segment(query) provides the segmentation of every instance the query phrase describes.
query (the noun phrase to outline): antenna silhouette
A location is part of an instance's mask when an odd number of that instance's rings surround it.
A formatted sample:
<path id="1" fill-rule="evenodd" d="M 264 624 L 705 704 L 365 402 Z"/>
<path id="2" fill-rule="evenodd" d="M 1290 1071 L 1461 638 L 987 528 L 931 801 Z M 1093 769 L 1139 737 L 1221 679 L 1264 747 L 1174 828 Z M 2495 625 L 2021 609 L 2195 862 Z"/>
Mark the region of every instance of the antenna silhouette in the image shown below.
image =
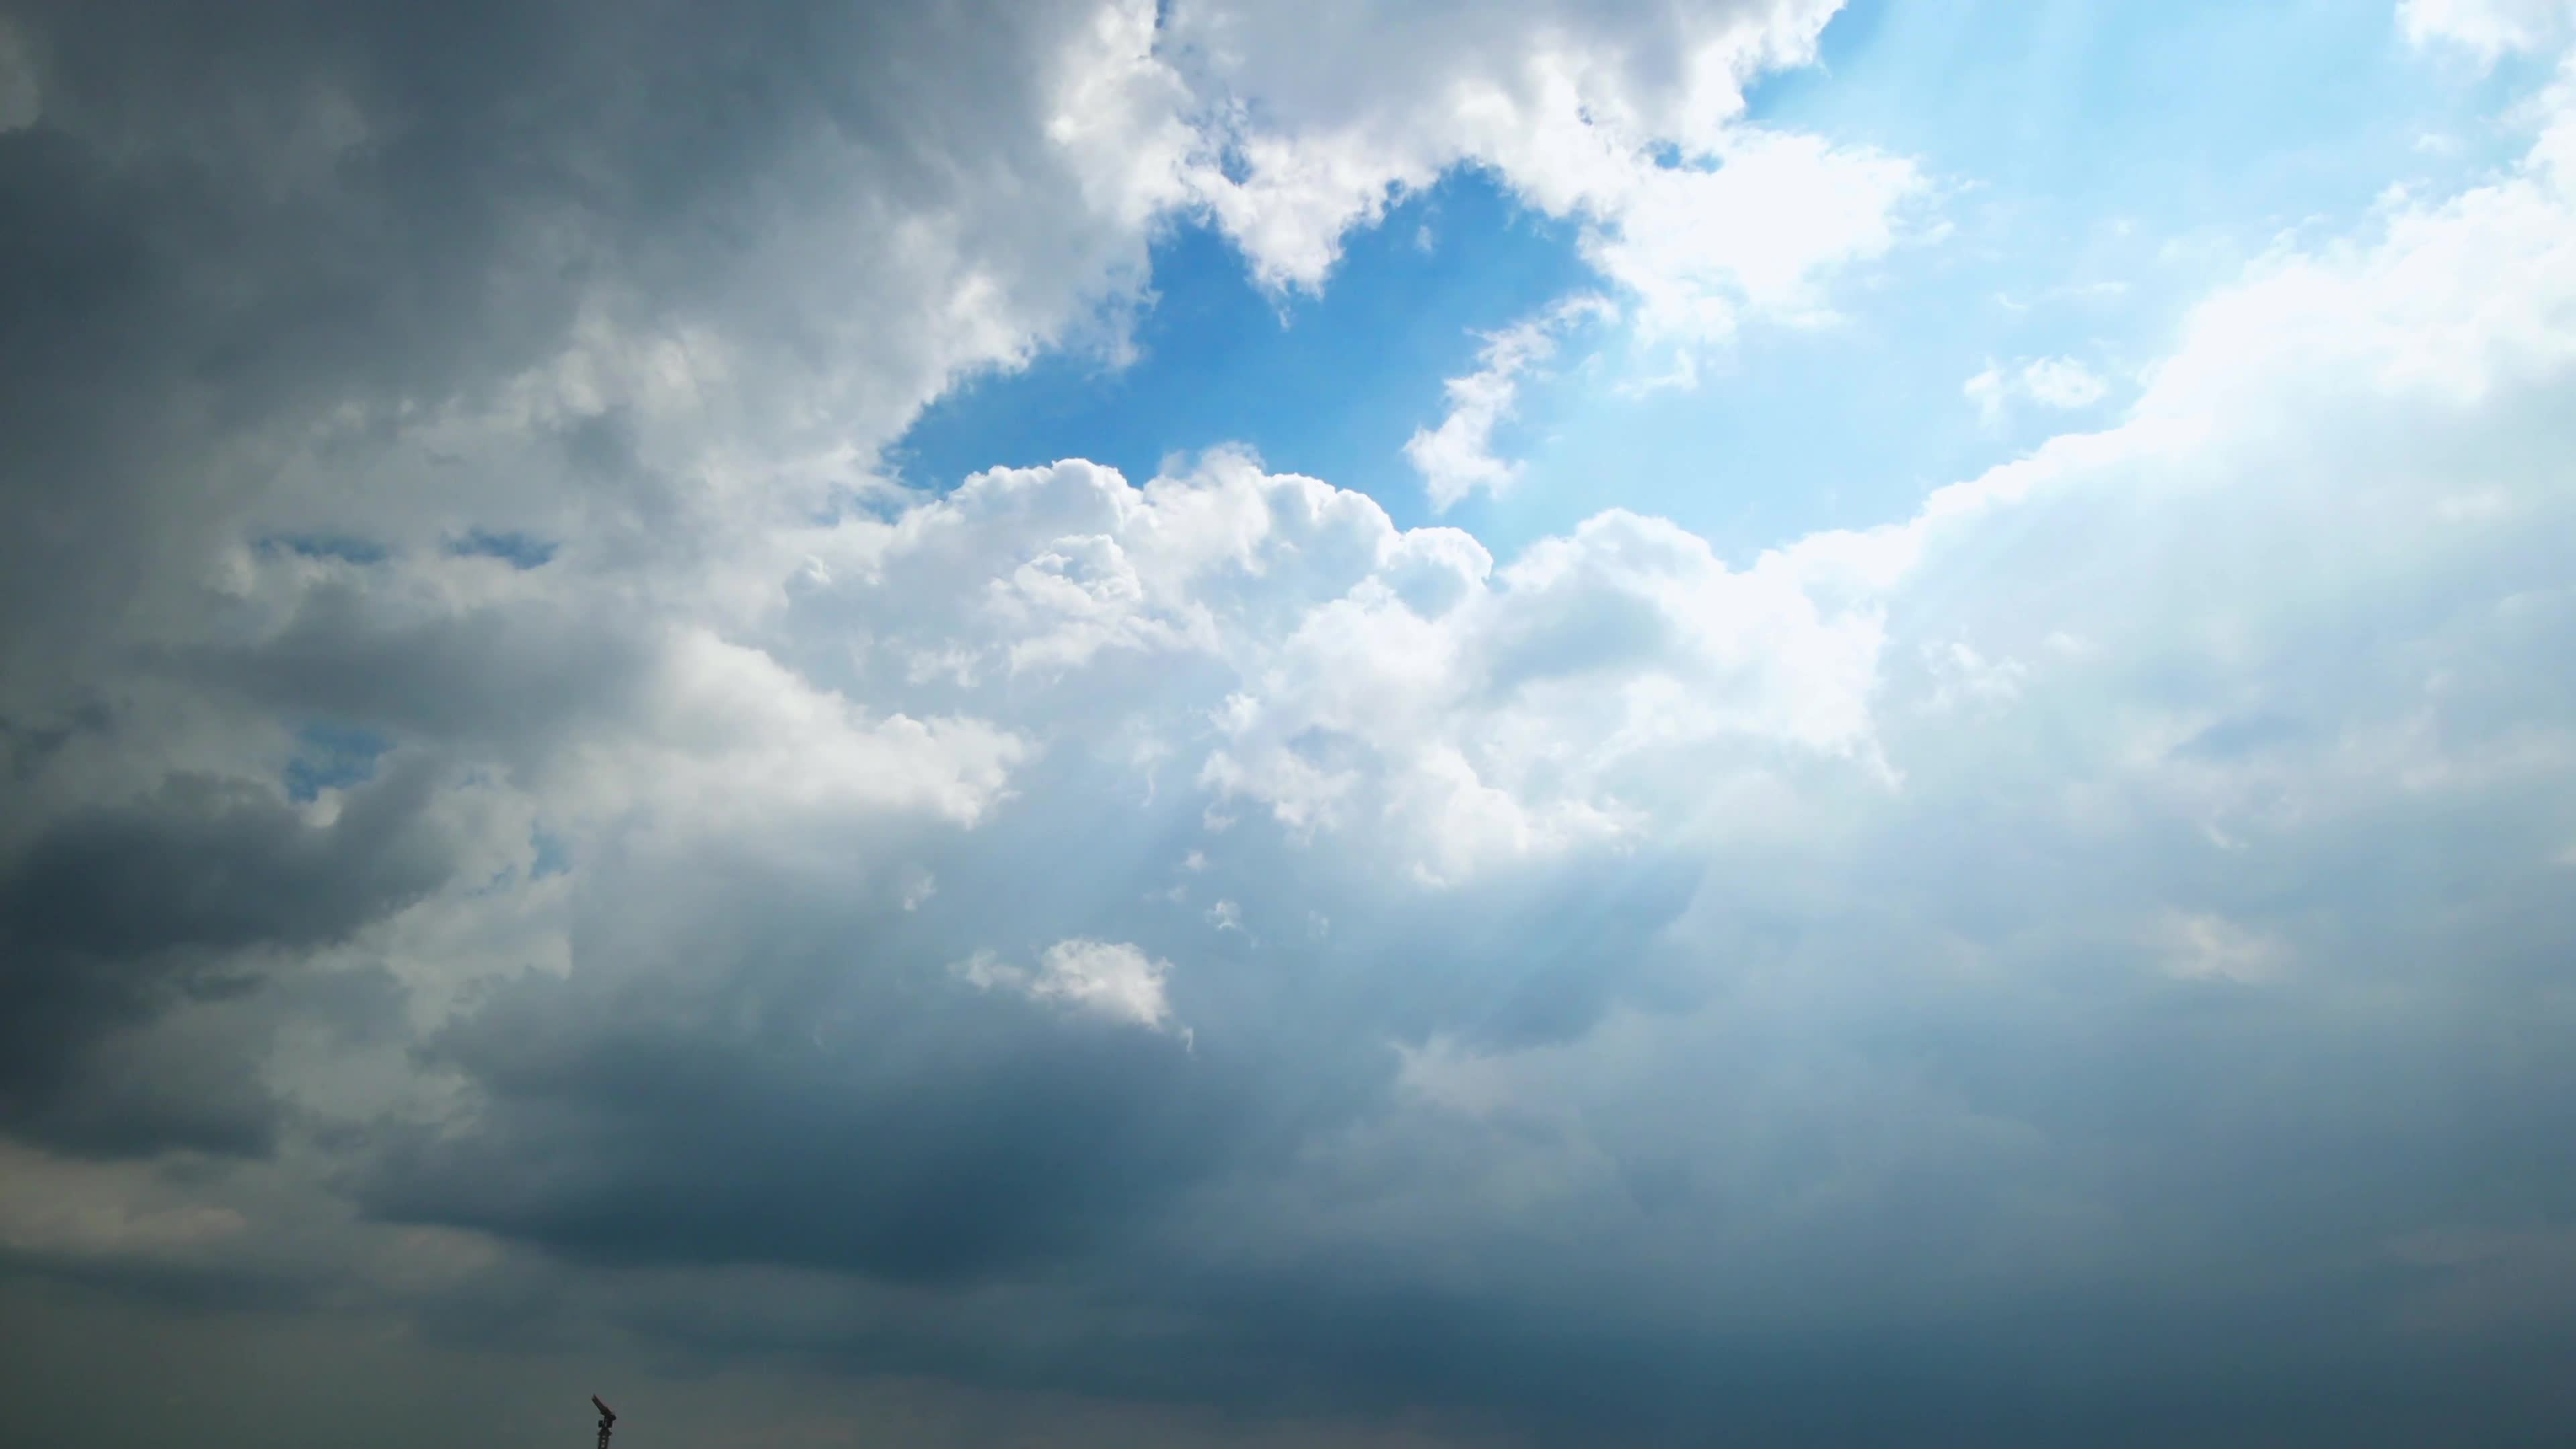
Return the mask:
<path id="1" fill-rule="evenodd" d="M 600 1413 L 598 1428 L 597 1449 L 610 1449 L 611 1430 L 617 1416 L 595 1393 L 590 1400 Z"/>

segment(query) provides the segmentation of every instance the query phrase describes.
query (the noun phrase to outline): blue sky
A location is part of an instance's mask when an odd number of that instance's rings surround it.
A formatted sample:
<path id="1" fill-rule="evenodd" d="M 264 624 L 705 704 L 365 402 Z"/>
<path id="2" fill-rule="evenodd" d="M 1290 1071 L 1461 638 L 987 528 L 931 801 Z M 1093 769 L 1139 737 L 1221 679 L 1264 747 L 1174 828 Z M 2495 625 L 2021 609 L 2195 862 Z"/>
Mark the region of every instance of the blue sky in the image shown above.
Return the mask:
<path id="1" fill-rule="evenodd" d="M 1832 323 L 1759 329 L 1708 360 L 1710 386 L 1634 391 L 1652 369 L 1616 357 L 1561 356 L 1553 378 L 1527 390 L 1506 435 L 1529 472 L 1508 499 L 1475 498 L 1452 518 L 1507 554 L 1611 503 L 1670 516 L 1738 558 L 1820 527 L 1866 526 L 2073 423 L 2105 420 L 2135 391 L 2134 374 L 2169 348 L 2183 308 L 2287 237 L 2346 230 L 2392 185 L 2442 189 L 2509 159 L 2517 147 L 2497 113 L 2539 73 L 2528 56 L 2481 68 L 2408 46 L 2377 8 L 2320 1 L 2255 8 L 2203 0 L 2151 9 L 2095 0 L 1905 8 L 1870 0 L 1843 7 L 1822 32 L 1818 64 L 1770 76 L 1748 94 L 1751 120 L 1916 156 L 1944 196 L 1913 237 L 1836 288 Z M 1206 223 L 1177 219 L 1153 250 L 1154 289 L 1127 366 L 1086 351 L 970 382 L 930 407 L 891 455 L 908 482 L 945 488 L 978 468 L 1090 457 L 1144 479 L 1169 455 L 1244 442 L 1271 464 L 1367 492 L 1407 525 L 1432 517 L 1400 450 L 1414 430 L 1438 421 L 1441 379 L 1472 370 L 1477 337 L 1596 282 L 1576 252 L 1577 226 L 1521 207 L 1491 172 L 1453 171 L 1349 238 L 1322 293 L 1261 288 L 1244 260 Z M 2109 391 L 2070 418 L 2023 405 L 1990 426 L 1960 387 L 1993 361 L 2071 356 L 2103 376 Z"/>
<path id="2" fill-rule="evenodd" d="M 907 480 L 940 489 L 991 466 L 1031 466 L 1079 456 L 1116 466 L 1139 480 L 1153 476 L 1165 457 L 1236 442 L 1254 447 L 1273 467 L 1351 482 L 1406 518 L 1422 517 L 1419 493 L 1399 451 L 1405 436 L 1438 413 L 1442 379 L 1470 365 L 1477 331 L 1499 328 L 1587 281 L 1568 226 L 1521 208 L 1489 175 L 1458 172 L 1392 207 L 1381 224 L 1354 237 L 1323 293 L 1261 289 L 1229 242 L 1206 226 L 1176 219 L 1152 248 L 1153 295 L 1134 330 L 1135 359 L 1120 367 L 1098 353 L 1048 354 L 1023 370 L 979 378 L 934 403 L 895 446 L 892 456 Z"/>
<path id="3" fill-rule="evenodd" d="M 2576 1411 L 2576 640 L 2576 23 L 2570 0 L 1909 4 L 1864 0 L 1026 0 L 1008 7 L 554 0 L 491 7 L 341 0 L 324 28 L 268 7 L 0 4 L 0 1343 L 7 1431 L 50 1445 L 560 1445 L 612 1401 L 619 1445 L 1401 1446 L 2545 1444 Z"/>

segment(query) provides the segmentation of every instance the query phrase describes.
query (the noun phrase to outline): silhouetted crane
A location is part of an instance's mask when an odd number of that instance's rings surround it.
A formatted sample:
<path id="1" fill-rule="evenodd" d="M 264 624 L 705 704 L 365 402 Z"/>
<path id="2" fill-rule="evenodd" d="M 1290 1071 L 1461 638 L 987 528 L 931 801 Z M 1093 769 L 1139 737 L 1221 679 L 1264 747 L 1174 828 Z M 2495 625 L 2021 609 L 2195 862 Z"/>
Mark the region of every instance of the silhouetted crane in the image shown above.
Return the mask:
<path id="1" fill-rule="evenodd" d="M 590 1399 L 600 1414 L 598 1429 L 597 1449 L 610 1449 L 611 1430 L 616 1418 L 615 1413 L 595 1393 Z"/>

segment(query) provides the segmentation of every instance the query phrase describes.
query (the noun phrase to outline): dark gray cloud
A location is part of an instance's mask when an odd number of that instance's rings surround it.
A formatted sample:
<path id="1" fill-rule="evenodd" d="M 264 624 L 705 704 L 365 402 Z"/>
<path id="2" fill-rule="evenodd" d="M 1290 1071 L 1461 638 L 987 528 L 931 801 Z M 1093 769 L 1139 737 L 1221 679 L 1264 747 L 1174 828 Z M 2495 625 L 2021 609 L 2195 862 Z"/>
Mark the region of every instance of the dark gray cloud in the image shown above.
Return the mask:
<path id="1" fill-rule="evenodd" d="M 409 610 L 362 585 L 330 583 L 306 591 L 282 626 L 255 645 L 201 650 L 170 660 L 169 668 L 289 717 L 335 720 L 402 738 L 466 747 L 494 755 L 522 754 L 565 731 L 634 712 L 653 681 L 655 643 L 634 625 L 603 618 L 578 605 L 570 610 L 498 603 L 456 612 Z"/>
<path id="2" fill-rule="evenodd" d="M 1679 862 L 1625 856 L 1477 884 L 1425 912 L 1408 888 L 1316 860 L 1267 823 L 1243 826 L 1223 868 L 1196 874 L 1197 905 L 1136 909 L 1173 880 L 1171 841 L 1189 838 L 1192 800 L 1135 811 L 1125 773 L 1067 754 L 1018 777 L 1051 810 L 994 832 L 925 834 L 910 857 L 938 889 L 906 907 L 801 862 L 862 847 L 843 826 L 780 857 L 776 840 L 705 846 L 678 865 L 646 859 L 592 861 L 579 890 L 572 975 L 504 985 L 426 1045 L 490 1099 L 473 1130 L 404 1144 L 380 1162 L 363 1201 L 377 1215 L 520 1235 L 579 1258 L 625 1262 L 745 1262 L 839 1269 L 898 1280 L 1011 1278 L 1144 1252 L 1193 1190 L 1223 1176 L 1287 1169 L 1304 1144 L 1382 1102 L 1398 1066 L 1389 1044 L 1446 1032 L 1485 1049 L 1563 1042 L 1582 1035 L 1612 1003 L 1652 987 L 1651 940 L 1688 902 L 1695 877 Z M 974 989 L 949 968 L 988 948 L 1026 962 L 1058 938 L 1130 938 L 1177 965 L 1170 1006 L 1189 1039 Z M 1211 929 L 1206 903 L 1237 893 L 1265 906 L 1312 898 L 1337 904 L 1332 921 L 1264 908 L 1244 930 Z"/>
<path id="3" fill-rule="evenodd" d="M 543 992 L 491 1009 L 466 1060 L 494 1099 L 490 1126 L 466 1141 L 399 1149 L 366 1201 L 389 1216 L 476 1227 L 542 1243 L 580 1260 L 633 1263 L 772 1262 L 839 1268 L 899 1282 L 970 1279 L 1090 1250 L 1146 1229 L 1173 1181 L 1208 1171 L 1229 1143 L 1227 1100 L 1242 1090 L 1195 1072 L 1177 1041 L 1143 1051 L 1114 1027 L 1046 1022 L 1030 1007 L 1018 1031 L 1001 1030 L 970 1002 L 915 1007 L 877 1033 L 834 1031 L 828 1047 L 778 1021 L 769 1032 L 729 1033 L 618 1024 L 659 1008 Z M 604 1030 L 492 1039 L 569 1017 L 603 1019 Z"/>
<path id="4" fill-rule="evenodd" d="M 52 822 L 0 870 L 0 1102 L 0 1123 L 39 1140 L 81 1152 L 147 1153 L 174 1146 L 247 1153 L 271 1146 L 281 1108 L 257 1078 L 257 1033 L 198 1041 L 149 1029 L 175 1006 L 256 992 L 274 963 L 339 942 L 441 887 L 457 865 L 456 843 L 428 811 L 443 772 L 433 759 L 406 756 L 388 761 L 380 777 L 350 791 L 335 820 L 314 825 L 268 786 L 233 779 L 180 774 L 135 802 L 77 810 Z"/>
<path id="5" fill-rule="evenodd" d="M 541 606 L 448 616 L 392 608 L 369 582 L 317 589 L 274 624 L 203 584 L 228 549 L 276 538 L 343 539 L 327 551 L 357 561 L 580 520 L 592 554 L 688 552 L 671 479 L 638 457 L 613 400 L 539 427 L 527 456 L 461 458 L 405 441 L 409 420 L 490 408 L 513 378 L 560 355 L 585 309 L 637 328 L 695 327 L 787 365 L 846 375 L 856 334 L 859 434 L 897 422 L 949 364 L 937 340 L 886 319 L 934 299 L 851 294 L 837 310 L 806 307 L 761 252 L 820 228 L 862 273 L 895 222 L 978 205 L 958 163 L 1041 146 L 1027 115 L 1062 22 L 1033 10 L 990 34 L 971 7 L 706 6 L 300 4 L 248 15 L 220 4 L 8 5 L 0 17 L 33 95 L 32 123 L 0 130 L 0 433 L 8 526 L 0 531 L 0 710 L 12 770 L 0 801 L 24 837 L 6 897 L 10 1120 L 61 1142 L 146 1147 L 163 1137 L 245 1150 L 269 1140 L 272 1108 L 248 1058 L 184 1064 L 129 1050 L 177 1087 L 144 1091 L 130 1062 L 107 1097 L 68 1085 L 109 1029 L 140 1028 L 170 999 L 251 982 L 267 957 L 325 947 L 442 884 L 448 864 L 417 827 L 430 777 L 399 765 L 327 829 L 304 826 L 272 792 L 172 744 L 174 732 L 229 728 L 224 702 L 526 759 L 535 739 L 633 706 L 637 631 L 564 624 Z M 84 775 L 102 755 L 168 781 L 141 804 L 102 805 Z M 950 265 L 1001 265 L 1022 234 L 997 227 L 964 236 Z M 385 454 L 409 446 L 428 471 L 385 476 Z M 209 691 L 172 713 L 167 682 Z"/>
<path id="6" fill-rule="evenodd" d="M 54 710 L 140 629 L 158 633 L 188 606 L 207 556 L 257 520 L 424 544 L 479 528 L 561 531 L 570 512 L 605 530 L 636 514 L 668 523 L 676 500 L 648 476 L 475 457 L 374 491 L 361 506 L 343 489 L 416 419 L 491 405 L 512 378 L 557 356 L 584 312 L 636 329 L 695 328 L 758 359 L 858 386 L 848 424 L 866 441 L 899 422 L 954 362 L 913 318 L 940 299 L 857 290 L 820 309 L 800 290 L 829 276 L 784 274 L 777 249 L 828 247 L 857 275 L 875 266 L 934 286 L 953 269 L 1023 267 L 1033 240 L 1017 225 L 952 232 L 953 257 L 894 260 L 895 227 L 984 207 L 976 167 L 1071 189 L 1046 166 L 1034 107 L 1070 7 L 1019 10 L 1004 30 L 973 6 L 767 5 L 756 14 L 682 4 L 289 5 L 246 17 L 231 6 L 146 2 L 11 6 L 5 13 L 38 97 L 35 122 L 0 135 L 0 409 L 12 503 L 0 595 L 14 709 Z M 1050 326 L 1096 276 L 1034 301 Z"/>

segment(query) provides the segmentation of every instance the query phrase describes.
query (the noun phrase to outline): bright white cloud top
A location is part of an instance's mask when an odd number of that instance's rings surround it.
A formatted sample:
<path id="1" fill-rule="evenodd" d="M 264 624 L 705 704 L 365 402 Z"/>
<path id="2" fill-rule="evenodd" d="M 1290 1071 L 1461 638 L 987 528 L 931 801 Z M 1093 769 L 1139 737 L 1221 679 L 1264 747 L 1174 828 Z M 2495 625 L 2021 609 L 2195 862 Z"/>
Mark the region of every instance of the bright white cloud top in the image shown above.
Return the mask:
<path id="1" fill-rule="evenodd" d="M 50 1442 L 341 1443 L 351 1409 L 298 1374 L 434 1405 L 390 1432 L 423 1445 L 515 1433 L 595 1386 L 662 1442 L 948 1442 L 1003 1432 L 1067 1443 L 2524 1442 L 2576 1409 L 2555 1371 L 2576 1331 L 2576 400 L 2576 39 L 2565 4 L 2408 0 L 2367 17 L 2375 43 L 2476 103 L 2490 150 L 2432 162 L 2405 116 L 2359 203 L 2285 226 L 2125 333 L 2088 311 L 2131 283 L 2034 274 L 2009 309 L 1942 277 L 1991 235 L 1953 227 L 1973 198 L 2035 183 L 1908 154 L 1902 136 L 1788 115 L 1765 87 L 1837 85 L 1823 55 L 1877 12 L 1813 5 L 1038 3 L 1000 23 L 950 8 L 563 4 L 428 13 L 395 3 L 262 17 L 176 5 L 0 7 L 0 1327 L 39 1348 L 0 1373 Z M 897 466 L 923 409 L 1053 356 L 1099 356 L 1104 390 L 1154 368 L 1176 235 L 1196 229 L 1289 325 L 1370 278 L 1375 233 L 1471 180 L 1511 202 L 1579 283 L 1508 298 L 1420 378 L 1353 356 L 1350 419 L 1387 387 L 1420 401 L 1367 478 L 1304 477 L 1247 446 L 1174 448 L 1159 469 L 994 456 L 946 487 Z M 1646 445 L 1581 480 L 1523 464 L 1547 419 L 1736 391 L 1871 347 L 1981 459 L 1877 515 L 1721 539 L 1733 489 L 1836 499 L 1845 480 Z M 2031 244 L 2054 256 L 2156 226 L 2145 202 Z M 1174 366 L 1191 436 L 1247 402 Z M 133 1344 L 173 1364 L 168 1396 L 116 1395 Z M 1579 521 L 1504 545 L 1493 522 L 1544 503 Z M 2158 256 L 2210 256 L 2207 226 L 2152 239 Z"/>

